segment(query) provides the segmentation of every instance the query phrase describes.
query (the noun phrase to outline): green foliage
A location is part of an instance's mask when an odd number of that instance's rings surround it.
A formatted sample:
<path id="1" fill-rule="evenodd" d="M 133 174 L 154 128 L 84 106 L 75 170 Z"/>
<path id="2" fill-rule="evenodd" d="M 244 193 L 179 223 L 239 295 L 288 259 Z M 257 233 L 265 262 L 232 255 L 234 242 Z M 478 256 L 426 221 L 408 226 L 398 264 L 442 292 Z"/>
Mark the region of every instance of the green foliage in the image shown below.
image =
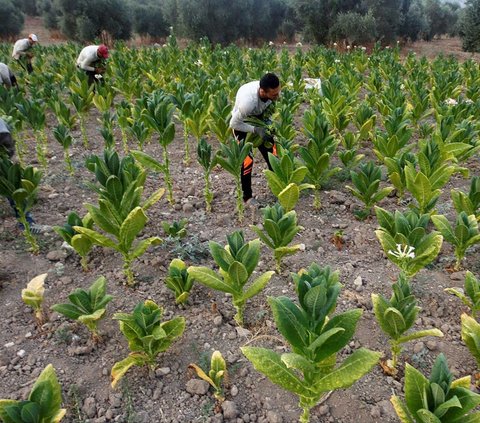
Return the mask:
<path id="1" fill-rule="evenodd" d="M 416 158 L 414 154 L 409 152 L 405 152 L 397 156 L 391 157 L 385 157 L 384 161 L 387 168 L 388 177 L 390 181 L 394 186 L 397 191 L 397 196 L 402 199 L 406 186 L 406 181 L 405 170 L 408 163 L 416 164 Z"/>
<path id="2" fill-rule="evenodd" d="M 88 268 L 87 263 L 87 257 L 93 246 L 92 241 L 86 236 L 76 232 L 74 228 L 75 226 L 84 227 L 89 229 L 93 229 L 93 221 L 88 213 L 86 214 L 84 218 L 80 218 L 76 212 L 73 212 L 68 215 L 66 223 L 62 226 L 55 226 L 54 229 L 63 239 L 66 242 L 74 249 L 76 253 L 80 255 L 82 267 L 85 272 Z"/>
<path id="3" fill-rule="evenodd" d="M 197 146 L 197 159 L 199 163 L 202 167 L 204 171 L 204 182 L 205 180 L 204 194 L 206 206 L 206 211 L 209 212 L 211 211 L 211 203 L 213 200 L 213 193 L 211 189 L 210 174 L 213 169 L 217 163 L 216 154 L 212 154 L 212 148 L 210 144 L 204 139 L 206 138 L 201 138 Z"/>
<path id="4" fill-rule="evenodd" d="M 224 398 L 223 393 L 223 381 L 227 375 L 226 363 L 220 351 L 214 351 L 210 361 L 210 365 L 208 370 L 208 374 L 199 366 L 193 363 L 188 366 L 195 371 L 199 377 L 209 383 L 214 389 L 214 397 L 218 400 L 223 401 Z"/>
<path id="5" fill-rule="evenodd" d="M 468 215 L 473 215 L 477 216 L 479 214 L 480 202 L 480 177 L 476 176 L 471 178 L 470 190 L 467 194 L 459 190 L 453 189 L 451 192 L 451 196 L 453 204 L 457 213 L 465 212 Z"/>
<path id="6" fill-rule="evenodd" d="M 453 227 L 445 216 L 441 215 L 432 215 L 431 217 L 432 221 L 437 229 L 442 235 L 445 240 L 453 245 L 455 249 L 456 263 L 454 267 L 456 270 L 460 270 L 461 263 L 465 256 L 467 249 L 480 242 L 480 234 L 478 226 L 478 222 L 474 214 L 468 215 L 463 211 L 457 215 L 455 227 Z"/>
<path id="7" fill-rule="evenodd" d="M 402 350 L 402 344 L 414 340 L 427 336 L 437 336 L 442 337 L 443 333 L 437 329 L 424 330 L 406 334 L 406 333 L 414 324 L 420 309 L 417 305 L 417 300 L 411 292 L 410 283 L 404 274 L 400 273 L 398 280 L 392 287 L 393 291 L 392 297 L 388 300 L 381 295 L 376 294 L 372 294 L 373 310 L 378 323 L 383 331 L 390 337 L 390 341 L 392 353 L 391 368 L 396 369 L 398 357 Z"/>
<path id="8" fill-rule="evenodd" d="M 72 176 L 74 174 L 74 170 L 71 161 L 69 151 L 73 143 L 73 138 L 67 126 L 60 124 L 53 129 L 53 134 L 55 138 L 59 143 L 62 147 L 64 151 L 64 158 L 66 165 L 67 169 Z"/>
<path id="9" fill-rule="evenodd" d="M 463 341 L 477 362 L 477 366 L 480 366 L 480 325 L 475 319 L 470 316 L 466 314 L 462 314 L 461 319 L 461 336 Z"/>
<path id="10" fill-rule="evenodd" d="M 182 317 L 177 317 L 167 321 L 161 322 L 163 313 L 163 309 L 156 304 L 152 300 L 148 300 L 143 303 L 138 303 L 131 314 L 125 313 L 115 313 L 112 319 L 119 320 L 120 329 L 127 340 L 131 352 L 128 357 L 121 361 L 114 364 L 111 371 L 112 383 L 112 389 L 131 367 L 135 365 L 139 366 L 148 365 L 154 369 L 157 356 L 162 352 L 166 351 L 175 340 L 183 334 L 185 327 L 185 319 Z"/>
<path id="11" fill-rule="evenodd" d="M 476 318 L 477 313 L 480 309 L 480 283 L 478 279 L 469 271 L 467 271 L 465 277 L 464 290 L 453 288 L 446 288 L 445 291 L 455 295 L 470 309 L 471 317 Z"/>
<path id="12" fill-rule="evenodd" d="M 250 227 L 269 248 L 273 250 L 277 268 L 277 272 L 280 273 L 281 263 L 282 258 L 289 255 L 293 255 L 305 246 L 301 244 L 289 245 L 297 233 L 303 228 L 297 225 L 297 216 L 295 211 L 291 211 L 286 213 L 281 205 L 276 204 L 271 207 L 266 207 L 262 209 L 263 219 L 262 227 L 250 225 Z"/>
<path id="13" fill-rule="evenodd" d="M 40 374 L 33 386 L 27 400 L 23 401 L 0 399 L 0 420 L 5 423 L 59 423 L 66 414 L 66 409 L 61 409 L 62 399 L 61 392 L 62 390 L 53 367 L 50 363 Z"/>
<path id="14" fill-rule="evenodd" d="M 362 313 L 360 309 L 347 311 L 331 317 L 330 314 L 334 311 L 339 293 L 338 272 L 331 272 L 329 267 L 321 268 L 313 263 L 308 270 L 293 275 L 300 305 L 296 304 L 287 297 L 268 298 L 279 331 L 288 342 L 293 352 L 288 352 L 281 355 L 272 350 L 254 347 L 241 347 L 242 351 L 258 371 L 266 375 L 271 381 L 299 397 L 299 404 L 303 411 L 300 422 L 308 422 L 311 408 L 315 406 L 325 393 L 332 390 L 347 388 L 364 375 L 377 363 L 380 354 L 363 348 L 356 351 L 337 367 L 337 353 L 347 345 L 355 331 L 356 325 Z"/>
<path id="15" fill-rule="evenodd" d="M 167 222 L 162 222 L 162 227 L 166 235 L 173 238 L 177 238 L 179 239 L 184 238 L 187 234 L 186 226 L 188 222 L 188 219 L 181 219 L 179 222 L 175 221 L 170 224 Z"/>
<path id="16" fill-rule="evenodd" d="M 38 254 L 40 249 L 36 240 L 30 230 L 30 225 L 26 218 L 27 213 L 31 210 L 36 200 L 42 173 L 34 167 L 30 166 L 23 167 L 20 163 L 14 163 L 7 157 L 0 155 L 0 195 L 14 201 L 16 210 L 18 211 L 20 221 L 24 227 L 24 235 L 30 246 L 31 250 L 34 254 Z"/>
<path id="17" fill-rule="evenodd" d="M 408 211 L 404 214 L 397 210 L 393 213 L 379 207 L 375 207 L 377 219 L 380 227 L 375 232 L 385 253 L 390 260 L 403 271 L 405 272 L 407 277 L 412 277 L 425 266 L 433 261 L 437 256 L 441 248 L 443 240 L 442 235 L 435 231 L 427 233 L 427 227 L 429 222 L 429 218 L 428 214 L 420 215 L 413 211 Z"/>
<path id="18" fill-rule="evenodd" d="M 396 396 L 392 396 L 391 401 L 399 418 L 402 423 L 410 423 L 417 422 L 426 423 L 430 422 L 451 423 L 462 423 L 479 421 L 480 412 L 469 413 L 480 403 L 480 395 L 470 391 L 470 376 L 455 380 L 450 371 L 445 357 L 442 352 L 437 358 L 428 379 L 416 369 L 407 363 L 405 374 L 405 402 Z"/>
<path id="19" fill-rule="evenodd" d="M 98 328 L 98 321 L 103 318 L 106 311 L 106 305 L 114 298 L 110 295 L 106 294 L 106 280 L 102 275 L 92 284 L 88 290 L 78 288 L 68 295 L 69 303 L 61 304 L 54 304 L 51 309 L 73 320 L 77 320 L 85 325 L 91 332 L 94 340 L 99 339 Z"/>
<path id="20" fill-rule="evenodd" d="M 215 262 L 219 267 L 219 271 L 216 272 L 206 267 L 199 267 L 191 266 L 187 269 L 189 275 L 203 285 L 222 292 L 228 293 L 232 295 L 233 304 L 237 311 L 235 316 L 235 320 L 239 325 L 243 325 L 243 314 L 246 302 L 249 299 L 260 293 L 265 287 L 275 272 L 271 271 L 266 272 L 256 278 L 253 282 L 249 283 L 252 274 L 258 263 L 260 255 L 260 242 L 258 239 L 247 242 L 246 243 L 242 231 L 235 231 L 231 235 L 227 235 L 227 245 L 224 247 L 214 241 L 210 241 L 209 245 L 211 254 Z"/>
<path id="21" fill-rule="evenodd" d="M 190 275 L 187 268 L 186 264 L 182 260 L 178 259 L 173 259 L 169 266 L 167 276 L 165 280 L 166 286 L 174 292 L 176 299 L 176 304 L 184 304 L 188 300 L 189 294 L 193 286 L 194 280 Z"/>
<path id="22" fill-rule="evenodd" d="M 375 39 L 376 33 L 376 22 L 374 17 L 371 12 L 364 15 L 351 11 L 353 12 L 339 13 L 336 17 L 335 23 L 330 30 L 330 38 L 339 40 L 344 39 L 348 42 L 349 45 L 356 45 L 371 42 Z"/>
<path id="23" fill-rule="evenodd" d="M 94 244 L 113 249 L 122 254 L 124 261 L 124 271 L 129 285 L 135 284 L 131 265 L 134 260 L 142 256 L 151 245 L 157 245 L 163 241 L 157 237 L 150 237 L 137 242 L 135 240 L 144 228 L 148 220 L 145 211 L 157 202 L 163 195 L 165 190 L 161 188 L 153 193 L 142 205 L 141 198 L 146 177 L 146 173 L 135 162 L 132 156 L 126 156 L 120 160 L 117 153 L 105 150 L 103 159 L 92 154 L 87 161 L 87 168 L 95 174 L 98 184 L 90 186 L 99 194 L 98 207 L 87 203 L 85 207 L 98 230 L 77 226 L 72 227 L 75 231 L 87 237 Z M 110 236 L 105 236 L 100 230 Z"/>
<path id="24" fill-rule="evenodd" d="M 387 196 L 393 191 L 394 187 L 386 187 L 379 189 L 379 187 L 382 176 L 380 167 L 375 165 L 374 161 L 368 161 L 370 162 L 360 164 L 359 172 L 351 171 L 351 179 L 356 188 L 353 188 L 347 185 L 346 188 L 357 198 L 364 204 L 364 210 L 360 213 L 357 212 L 357 217 L 364 218 L 370 215 L 371 208 L 378 202 Z"/>
<path id="25" fill-rule="evenodd" d="M 284 210 L 288 212 L 294 208 L 298 201 L 301 191 L 308 189 L 314 188 L 314 184 L 303 183 L 308 171 L 307 167 L 299 164 L 294 159 L 292 154 L 280 148 L 278 149 L 279 157 L 272 154 L 268 153 L 270 164 L 273 170 L 264 170 L 269 188 L 277 198 Z"/>
<path id="26" fill-rule="evenodd" d="M 463 50 L 470 52 L 480 52 L 480 1 L 476 0 L 468 1 L 467 7 L 463 15 L 461 26 L 462 29 L 460 34 L 462 38 L 462 46 Z"/>

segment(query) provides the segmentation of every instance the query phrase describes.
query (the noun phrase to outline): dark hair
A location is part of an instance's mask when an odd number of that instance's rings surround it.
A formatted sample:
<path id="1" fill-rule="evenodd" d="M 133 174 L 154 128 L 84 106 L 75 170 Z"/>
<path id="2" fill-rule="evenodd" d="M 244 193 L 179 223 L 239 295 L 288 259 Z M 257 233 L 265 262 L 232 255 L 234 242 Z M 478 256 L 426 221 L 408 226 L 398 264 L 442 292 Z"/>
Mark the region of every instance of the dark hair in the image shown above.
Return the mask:
<path id="1" fill-rule="evenodd" d="M 260 80 L 260 86 L 263 90 L 276 89 L 280 84 L 279 78 L 273 73 L 266 73 Z"/>

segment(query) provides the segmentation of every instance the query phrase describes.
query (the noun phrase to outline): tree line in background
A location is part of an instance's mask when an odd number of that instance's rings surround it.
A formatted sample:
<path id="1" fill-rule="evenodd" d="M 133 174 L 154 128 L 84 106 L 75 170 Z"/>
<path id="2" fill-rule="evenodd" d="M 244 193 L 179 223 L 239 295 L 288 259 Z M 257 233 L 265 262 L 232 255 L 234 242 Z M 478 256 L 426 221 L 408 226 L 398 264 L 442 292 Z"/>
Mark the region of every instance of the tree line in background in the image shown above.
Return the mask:
<path id="1" fill-rule="evenodd" d="M 461 7 L 458 0 L 262 0 L 245 0 L 233 2 L 229 0 L 78 0 L 74 2 L 70 0 L 0 0 L 0 21 L 6 23 L 0 27 L 0 36 L 19 34 L 23 24 L 23 14 L 43 16 L 45 24 L 49 29 L 58 29 L 69 38 L 80 41 L 92 40 L 104 30 L 117 39 L 129 39 L 133 33 L 159 38 L 169 35 L 171 26 L 177 36 L 194 39 L 206 37 L 213 43 L 227 44 L 239 40 L 253 43 L 278 39 L 293 41 L 296 37 L 307 42 L 325 43 L 344 40 L 349 44 L 361 44 L 379 40 L 386 43 L 399 39 L 415 41 L 419 39 L 429 40 L 440 35 L 459 35 L 463 38 L 465 51 L 480 51 L 480 0 L 467 0 L 466 7 Z"/>

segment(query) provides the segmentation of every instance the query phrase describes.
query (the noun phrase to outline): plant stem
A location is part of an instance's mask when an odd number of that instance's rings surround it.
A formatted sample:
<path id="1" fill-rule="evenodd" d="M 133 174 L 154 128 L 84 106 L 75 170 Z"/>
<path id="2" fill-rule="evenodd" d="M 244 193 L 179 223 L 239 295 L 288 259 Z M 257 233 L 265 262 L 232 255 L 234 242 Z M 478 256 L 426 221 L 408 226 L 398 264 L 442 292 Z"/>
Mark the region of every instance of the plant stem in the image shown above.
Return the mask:
<path id="1" fill-rule="evenodd" d="M 163 149 L 164 169 L 165 183 L 167 186 L 168 195 L 167 193 L 169 203 L 172 205 L 174 204 L 173 190 L 173 186 L 170 174 L 169 167 L 169 161 L 167 147 L 165 146 L 164 145 Z"/>
<path id="2" fill-rule="evenodd" d="M 88 148 L 88 142 L 87 133 L 85 125 L 85 117 L 83 113 L 80 113 L 80 127 L 82 136 L 83 144 L 85 148 Z"/>
<path id="3" fill-rule="evenodd" d="M 74 174 L 74 168 L 73 168 L 69 153 L 69 149 L 67 148 L 65 149 L 64 150 L 64 158 L 66 165 L 67 169 L 71 176 L 75 175 Z"/>
<path id="4" fill-rule="evenodd" d="M 316 187 L 314 190 L 314 197 L 313 208 L 317 210 L 321 208 L 320 194 L 318 189 Z"/>
<path id="5" fill-rule="evenodd" d="M 237 197 L 236 202 L 237 200 L 237 210 L 239 221 L 240 222 L 244 221 L 243 220 L 244 214 L 244 207 L 242 189 L 240 179 L 238 176 L 235 180 L 236 186 L 236 191 Z"/>
<path id="6" fill-rule="evenodd" d="M 28 243 L 30 244 L 32 253 L 36 255 L 39 253 L 40 249 L 35 237 L 31 233 L 29 224 L 26 219 L 25 212 L 26 211 L 20 211 L 19 209 L 19 219 L 22 224 L 23 224 L 24 228 L 24 229 L 23 233 Z"/>
<path id="7" fill-rule="evenodd" d="M 244 319 L 243 313 L 244 305 L 235 305 L 237 312 L 235 316 L 234 315 L 234 319 L 239 326 L 243 327 L 243 317 Z"/>
<path id="8" fill-rule="evenodd" d="M 209 172 L 205 172 L 204 178 L 205 180 L 205 184 L 204 193 L 206 205 L 206 212 L 211 212 L 211 203 L 213 199 L 213 194 L 211 191 L 210 183 Z"/>
<path id="9" fill-rule="evenodd" d="M 136 285 L 135 284 L 134 276 L 133 272 L 131 268 L 131 261 L 132 261 L 129 257 L 125 255 L 124 258 L 124 265 L 123 267 L 124 273 L 127 278 L 127 285 L 130 286 Z"/>
<path id="10" fill-rule="evenodd" d="M 307 407 L 303 407 L 303 412 L 300 418 L 300 423 L 309 423 L 310 419 L 310 407 L 306 406 Z"/>
<path id="11" fill-rule="evenodd" d="M 87 256 L 81 256 L 81 265 L 84 272 L 88 271 Z"/>

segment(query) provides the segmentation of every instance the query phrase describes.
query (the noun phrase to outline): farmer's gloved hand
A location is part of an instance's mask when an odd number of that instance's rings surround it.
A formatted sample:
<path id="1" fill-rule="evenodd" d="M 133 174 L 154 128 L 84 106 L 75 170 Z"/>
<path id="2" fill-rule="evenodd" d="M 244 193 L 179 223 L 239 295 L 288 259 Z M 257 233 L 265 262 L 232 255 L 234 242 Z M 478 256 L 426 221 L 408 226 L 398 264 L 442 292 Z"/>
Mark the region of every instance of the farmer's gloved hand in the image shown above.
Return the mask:
<path id="1" fill-rule="evenodd" d="M 253 132 L 262 139 L 263 139 L 267 136 L 265 128 L 261 127 L 256 127 L 255 125 Z"/>

